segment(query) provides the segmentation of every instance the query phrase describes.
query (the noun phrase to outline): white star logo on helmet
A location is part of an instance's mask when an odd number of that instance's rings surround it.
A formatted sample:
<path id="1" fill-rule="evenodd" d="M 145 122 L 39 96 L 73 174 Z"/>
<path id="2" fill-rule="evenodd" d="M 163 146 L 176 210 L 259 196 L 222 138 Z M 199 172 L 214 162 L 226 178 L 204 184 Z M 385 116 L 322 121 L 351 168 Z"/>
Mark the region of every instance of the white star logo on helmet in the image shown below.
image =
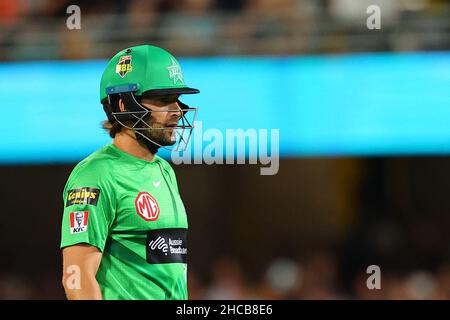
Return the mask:
<path id="1" fill-rule="evenodd" d="M 183 76 L 179 65 L 171 56 L 170 60 L 171 58 L 172 65 L 168 66 L 167 68 L 169 72 L 169 78 L 172 79 L 174 84 L 178 84 L 177 83 L 179 80 L 183 85 L 184 83 Z"/>

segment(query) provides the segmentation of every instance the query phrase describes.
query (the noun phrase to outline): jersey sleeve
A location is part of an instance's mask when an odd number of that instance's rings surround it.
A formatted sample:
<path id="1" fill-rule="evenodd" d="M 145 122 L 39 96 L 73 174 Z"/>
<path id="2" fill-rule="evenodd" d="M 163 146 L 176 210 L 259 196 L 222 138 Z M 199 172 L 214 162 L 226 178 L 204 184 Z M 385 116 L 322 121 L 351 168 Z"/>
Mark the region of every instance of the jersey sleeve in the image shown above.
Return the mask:
<path id="1" fill-rule="evenodd" d="M 96 247 L 103 252 L 108 234 L 115 217 L 115 199 L 110 179 L 107 174 L 102 174 L 102 171 L 97 168 L 83 168 L 72 173 L 68 180 L 64 189 L 63 196 L 64 206 L 61 230 L 61 249 L 65 247 L 81 243 L 86 243 Z"/>

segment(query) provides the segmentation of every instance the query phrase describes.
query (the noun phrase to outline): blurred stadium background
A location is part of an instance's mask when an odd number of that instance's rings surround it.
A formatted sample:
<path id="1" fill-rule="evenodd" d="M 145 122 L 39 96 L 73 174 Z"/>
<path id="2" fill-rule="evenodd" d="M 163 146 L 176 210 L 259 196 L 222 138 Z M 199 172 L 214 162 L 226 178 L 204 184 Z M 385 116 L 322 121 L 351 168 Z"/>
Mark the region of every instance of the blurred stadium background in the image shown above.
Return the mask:
<path id="1" fill-rule="evenodd" d="M 276 176 L 260 176 L 258 165 L 174 165 L 190 220 L 189 286 L 191 299 L 450 299 L 450 111 L 450 2 L 435 0 L 246 0 L 98 1 L 0 0 L 0 89 L 2 117 L 0 149 L 0 201 L 2 205 L 0 241 L 0 299 L 63 299 L 59 243 L 63 187 L 70 171 L 79 160 L 109 141 L 99 124 L 105 117 L 98 101 L 99 80 L 107 59 L 124 47 L 146 43 L 162 46 L 180 57 L 187 83 L 203 92 L 185 100 L 200 108 L 198 117 L 204 128 L 280 128 L 280 170 Z M 66 29 L 66 8 L 73 3 L 81 7 L 81 30 Z M 381 290 L 366 289 L 366 267 L 373 264 L 381 267 Z M 381 6 L 381 30 L 366 29 L 367 7 L 373 3 Z"/>

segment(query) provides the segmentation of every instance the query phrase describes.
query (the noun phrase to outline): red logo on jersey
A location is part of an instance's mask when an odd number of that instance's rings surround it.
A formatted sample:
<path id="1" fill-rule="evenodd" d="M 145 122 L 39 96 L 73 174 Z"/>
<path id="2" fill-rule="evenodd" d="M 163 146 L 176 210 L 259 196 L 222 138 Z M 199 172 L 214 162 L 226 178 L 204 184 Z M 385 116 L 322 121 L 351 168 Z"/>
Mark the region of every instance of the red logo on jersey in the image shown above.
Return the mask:
<path id="1" fill-rule="evenodd" d="M 153 221 L 159 218 L 160 210 L 157 202 L 153 196 L 152 196 L 147 192 L 140 192 L 136 198 L 135 201 L 136 212 L 145 220 L 148 221 Z"/>
<path id="2" fill-rule="evenodd" d="M 70 228 L 71 234 L 74 234 L 83 232 L 87 231 L 88 221 L 89 211 L 76 211 L 74 212 L 70 212 Z"/>

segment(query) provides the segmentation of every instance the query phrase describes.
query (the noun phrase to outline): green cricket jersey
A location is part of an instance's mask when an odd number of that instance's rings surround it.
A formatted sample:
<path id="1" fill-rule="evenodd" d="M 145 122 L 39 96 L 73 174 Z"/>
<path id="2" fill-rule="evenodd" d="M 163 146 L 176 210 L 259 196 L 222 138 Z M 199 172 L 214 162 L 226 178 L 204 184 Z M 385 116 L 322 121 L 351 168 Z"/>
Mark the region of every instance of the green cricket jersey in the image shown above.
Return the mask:
<path id="1" fill-rule="evenodd" d="M 166 161 L 156 155 L 152 162 L 140 159 L 124 152 L 111 143 L 98 150 L 82 161 L 74 168 L 68 180 L 63 193 L 64 205 L 62 228 L 61 248 L 80 243 L 87 243 L 96 247 L 103 253 L 101 263 L 96 276 L 104 299 L 187 299 L 187 250 L 186 235 L 188 226 L 186 212 L 180 197 L 174 171 Z"/>

